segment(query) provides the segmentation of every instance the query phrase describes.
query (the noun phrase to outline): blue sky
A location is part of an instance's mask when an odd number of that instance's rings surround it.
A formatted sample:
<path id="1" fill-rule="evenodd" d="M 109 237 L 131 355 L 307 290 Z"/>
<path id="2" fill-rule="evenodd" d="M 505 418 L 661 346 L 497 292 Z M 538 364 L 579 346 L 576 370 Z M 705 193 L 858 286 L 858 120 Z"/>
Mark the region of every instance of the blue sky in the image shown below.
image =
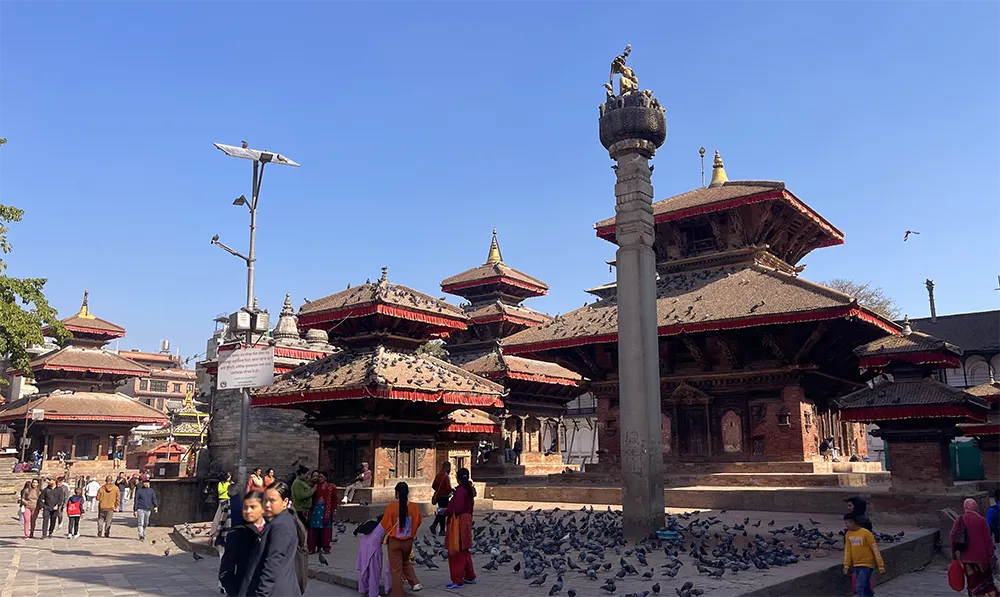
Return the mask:
<path id="1" fill-rule="evenodd" d="M 818 250 L 805 258 L 809 280 L 845 277 L 881 284 L 912 318 L 928 313 L 924 278 L 935 279 L 939 313 L 997 308 L 1000 134 L 1000 6 L 996 3 L 432 3 L 6 3 L 0 7 L 0 134 L 10 141 L 0 152 L 0 201 L 26 209 L 25 221 L 13 227 L 9 274 L 48 277 L 47 295 L 64 317 L 77 310 L 84 287 L 91 290 L 91 311 L 128 328 L 122 347 L 152 350 L 166 337 L 187 356 L 203 351 L 215 314 L 239 308 L 245 295 L 242 263 L 208 244 L 214 232 L 239 249 L 246 247 L 247 213 L 230 201 L 249 190 L 249 163 L 226 158 L 211 142 L 240 143 L 282 152 L 303 165 L 301 169 L 270 167 L 264 179 L 259 220 L 257 295 L 276 314 L 287 291 L 297 305 L 376 277 L 384 264 L 392 280 L 441 297 L 439 280 L 485 261 L 491 229 L 497 226 L 506 262 L 549 283 L 551 294 L 528 304 L 553 314 L 579 308 L 588 298 L 583 289 L 612 280 L 605 263 L 616 247 L 595 237 L 591 224 L 614 213 L 613 171 L 597 136 L 597 112 L 611 59 L 629 42 L 641 87 L 652 89 L 666 108 L 669 133 L 653 178 L 658 200 L 699 186 L 698 146 L 721 150 L 731 179 L 777 179 L 846 233 L 846 245 Z M 903 244 L 906 228 L 922 233 Z"/>

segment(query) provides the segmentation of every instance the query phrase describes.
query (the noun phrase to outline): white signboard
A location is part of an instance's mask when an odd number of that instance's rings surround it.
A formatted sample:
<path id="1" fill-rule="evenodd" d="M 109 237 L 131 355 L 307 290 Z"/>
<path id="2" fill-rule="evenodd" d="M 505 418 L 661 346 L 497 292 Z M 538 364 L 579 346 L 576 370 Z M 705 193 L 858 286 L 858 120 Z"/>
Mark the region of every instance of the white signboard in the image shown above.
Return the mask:
<path id="1" fill-rule="evenodd" d="M 220 351 L 217 376 L 217 389 L 230 389 L 253 388 L 270 385 L 273 381 L 274 375 L 274 354 L 273 347 L 248 347 L 229 351 Z"/>

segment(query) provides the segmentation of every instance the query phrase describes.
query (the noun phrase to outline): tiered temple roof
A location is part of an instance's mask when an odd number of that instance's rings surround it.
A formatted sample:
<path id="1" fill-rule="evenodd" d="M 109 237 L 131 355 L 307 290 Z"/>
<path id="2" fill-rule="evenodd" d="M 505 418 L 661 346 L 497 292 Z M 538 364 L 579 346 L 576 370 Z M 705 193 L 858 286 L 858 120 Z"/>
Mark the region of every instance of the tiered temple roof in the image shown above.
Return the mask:
<path id="1" fill-rule="evenodd" d="M 884 376 L 876 378 L 870 386 L 843 397 L 840 401 L 843 420 L 869 422 L 908 419 L 956 419 L 956 423 L 966 421 L 985 422 L 988 405 L 983 399 L 960 389 L 949 386 L 929 377 L 934 369 L 953 367 L 962 353 L 961 349 L 932 336 L 913 331 L 908 320 L 904 320 L 902 337 L 888 339 L 879 339 L 857 347 L 854 354 L 860 358 L 864 368 L 873 368 L 892 374 L 892 380 Z"/>
<path id="2" fill-rule="evenodd" d="M 390 283 L 384 267 L 380 279 L 306 304 L 300 311 L 299 324 L 315 329 L 327 329 L 346 349 L 299 367 L 275 380 L 271 386 L 255 391 L 254 406 L 295 407 L 327 415 L 367 412 L 387 415 L 388 400 L 422 404 L 426 415 L 437 413 L 441 416 L 460 407 L 501 407 L 502 387 L 433 357 L 417 355 L 413 350 L 431 337 L 466 328 L 466 318 L 460 309 L 404 286 Z"/>
<path id="3" fill-rule="evenodd" d="M 504 402 L 509 406 L 520 407 L 529 412 L 532 407 L 558 411 L 579 394 L 584 381 L 580 375 L 556 364 L 505 355 L 499 348 L 500 339 L 523 330 L 529 330 L 552 321 L 552 317 L 519 304 L 527 297 L 545 294 L 549 288 L 544 283 L 504 264 L 495 228 L 486 261 L 483 265 L 441 281 L 441 290 L 469 299 L 464 309 L 469 321 L 468 329 L 454 333 L 448 338 L 449 359 L 469 372 L 503 383 L 510 393 Z"/>
<path id="4" fill-rule="evenodd" d="M 166 417 L 161 412 L 114 390 L 123 379 L 148 374 L 147 368 L 117 353 L 103 349 L 103 345 L 112 339 L 123 336 L 125 328 L 89 314 L 89 292 L 85 291 L 81 308 L 77 314 L 61 321 L 71 334 L 58 350 L 41 355 L 30 362 L 30 369 L 40 393 L 4 405 L 0 410 L 0 421 L 22 420 L 31 409 L 45 409 L 45 420 L 55 422 L 96 422 L 145 424 L 166 422 Z"/>

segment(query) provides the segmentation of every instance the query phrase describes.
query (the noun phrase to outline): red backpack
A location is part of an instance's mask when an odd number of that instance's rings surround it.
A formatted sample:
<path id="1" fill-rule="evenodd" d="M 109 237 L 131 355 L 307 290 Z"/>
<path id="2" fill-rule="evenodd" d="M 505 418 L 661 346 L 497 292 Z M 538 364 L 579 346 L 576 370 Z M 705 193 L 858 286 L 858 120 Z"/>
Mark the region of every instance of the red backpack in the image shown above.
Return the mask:
<path id="1" fill-rule="evenodd" d="M 81 501 L 69 501 L 67 504 L 66 514 L 69 516 L 81 516 L 82 512 Z"/>

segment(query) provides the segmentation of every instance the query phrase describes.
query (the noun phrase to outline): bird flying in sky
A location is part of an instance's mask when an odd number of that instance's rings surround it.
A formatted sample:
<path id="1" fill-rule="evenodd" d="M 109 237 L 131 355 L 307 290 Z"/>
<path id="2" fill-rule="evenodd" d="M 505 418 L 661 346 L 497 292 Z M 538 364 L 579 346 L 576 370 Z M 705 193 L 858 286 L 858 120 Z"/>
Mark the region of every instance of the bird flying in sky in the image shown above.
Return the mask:
<path id="1" fill-rule="evenodd" d="M 911 234 L 915 234 L 919 236 L 920 232 L 910 230 L 906 230 L 904 236 L 904 242 L 907 241 Z"/>

